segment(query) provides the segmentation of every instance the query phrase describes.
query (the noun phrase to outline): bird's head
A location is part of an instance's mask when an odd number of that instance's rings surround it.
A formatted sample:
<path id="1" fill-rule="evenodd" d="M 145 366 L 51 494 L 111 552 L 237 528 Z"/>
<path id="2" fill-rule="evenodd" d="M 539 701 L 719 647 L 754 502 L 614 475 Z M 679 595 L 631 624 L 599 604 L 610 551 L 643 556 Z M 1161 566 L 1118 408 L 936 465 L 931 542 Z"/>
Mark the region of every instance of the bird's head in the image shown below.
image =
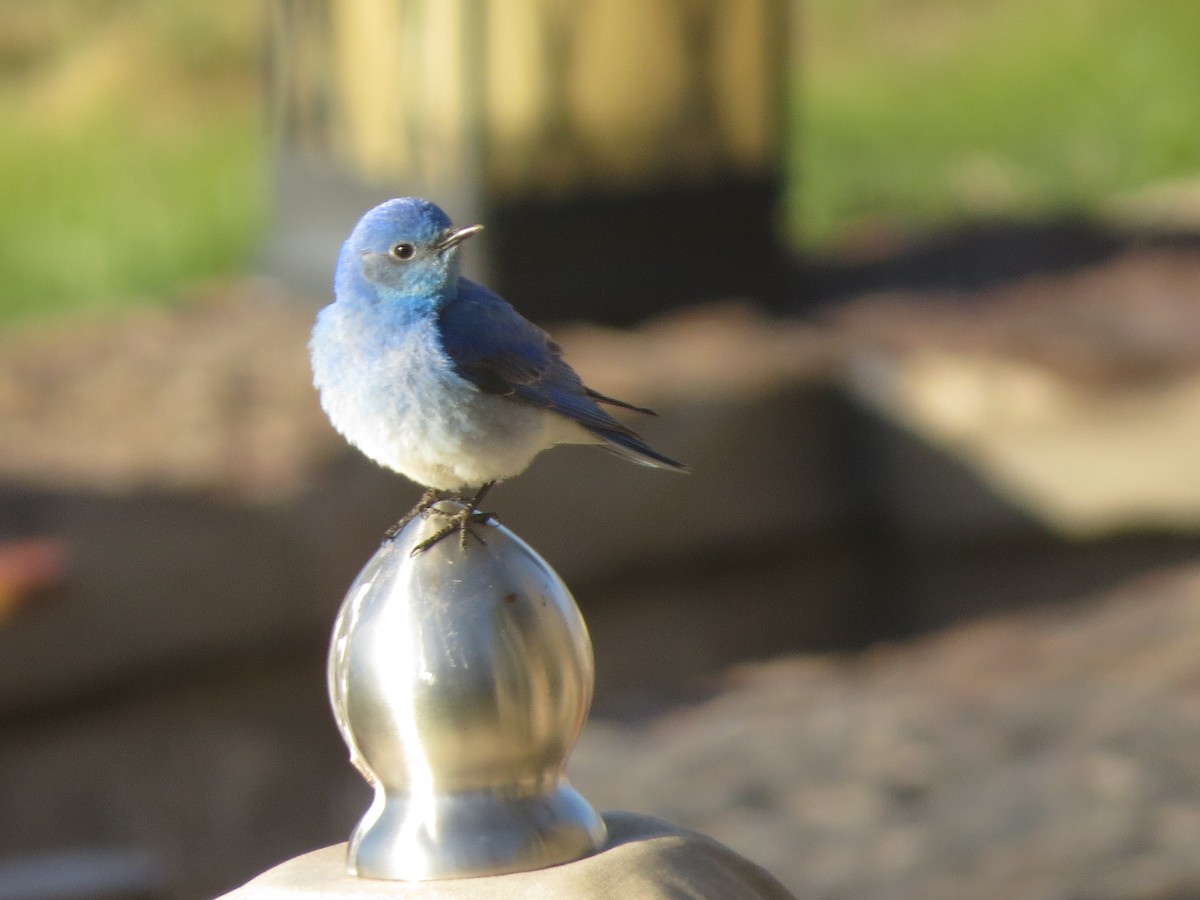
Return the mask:
<path id="1" fill-rule="evenodd" d="M 482 225 L 455 228 L 445 213 L 432 202 L 416 198 L 400 198 L 388 201 L 372 209 L 361 218 L 343 247 L 339 260 L 336 284 L 339 297 L 365 282 L 376 289 L 375 294 L 382 299 L 394 298 L 408 301 L 427 298 L 434 306 L 445 294 L 445 289 L 455 284 L 459 271 L 457 247 L 463 240 L 481 231 Z"/>

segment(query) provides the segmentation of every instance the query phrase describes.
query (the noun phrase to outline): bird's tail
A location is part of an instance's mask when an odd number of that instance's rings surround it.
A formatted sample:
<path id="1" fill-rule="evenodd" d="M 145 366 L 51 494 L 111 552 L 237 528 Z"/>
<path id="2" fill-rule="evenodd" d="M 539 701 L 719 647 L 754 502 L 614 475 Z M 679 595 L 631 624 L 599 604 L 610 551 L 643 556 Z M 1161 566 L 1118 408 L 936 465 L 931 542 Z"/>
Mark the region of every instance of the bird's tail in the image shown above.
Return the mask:
<path id="1" fill-rule="evenodd" d="M 604 440 L 604 448 L 628 460 L 642 465 L 686 473 L 691 471 L 688 466 L 655 450 L 636 434 L 631 432 L 593 429 L 593 432 Z"/>
<path id="2" fill-rule="evenodd" d="M 635 405 L 625 401 L 605 395 L 591 388 L 585 386 L 584 390 L 587 396 L 593 400 L 602 403 L 653 416 L 657 416 L 659 414 L 652 409 Z"/>

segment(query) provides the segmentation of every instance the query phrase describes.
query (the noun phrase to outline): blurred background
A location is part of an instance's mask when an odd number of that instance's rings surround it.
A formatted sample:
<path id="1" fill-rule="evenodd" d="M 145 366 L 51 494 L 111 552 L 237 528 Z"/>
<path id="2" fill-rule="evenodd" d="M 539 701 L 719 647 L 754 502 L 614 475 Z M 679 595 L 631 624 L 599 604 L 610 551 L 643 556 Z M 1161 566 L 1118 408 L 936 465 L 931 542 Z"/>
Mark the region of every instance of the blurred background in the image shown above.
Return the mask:
<path id="1" fill-rule="evenodd" d="M 9 0 L 0 9 L 0 898 L 209 898 L 298 853 L 344 840 L 370 799 L 332 725 L 322 673 L 328 630 L 347 585 L 417 490 L 347 449 L 318 410 L 304 347 L 342 239 L 365 208 L 392 195 L 428 195 L 460 223 L 487 223 L 465 264 L 555 335 L 590 385 L 661 411 L 636 427 L 695 472 L 679 480 L 579 448 L 558 448 L 492 496 L 493 509 L 569 582 L 593 631 L 598 679 L 595 712 L 568 771 L 595 806 L 650 813 L 707 833 L 767 867 L 801 898 L 1200 898 L 1200 233 L 1200 6 L 1180 0 L 738 0 L 281 0 L 275 3 L 125 0 Z"/>

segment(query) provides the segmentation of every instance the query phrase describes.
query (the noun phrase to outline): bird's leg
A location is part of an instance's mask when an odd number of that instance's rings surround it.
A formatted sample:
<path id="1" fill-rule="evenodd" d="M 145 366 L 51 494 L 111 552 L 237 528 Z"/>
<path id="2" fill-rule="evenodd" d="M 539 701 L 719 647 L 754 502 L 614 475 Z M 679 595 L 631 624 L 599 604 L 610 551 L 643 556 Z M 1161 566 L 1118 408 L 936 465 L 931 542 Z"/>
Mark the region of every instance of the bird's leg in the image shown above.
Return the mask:
<path id="1" fill-rule="evenodd" d="M 440 492 L 428 488 L 414 507 L 385 532 L 384 542 L 393 540 L 406 525 L 419 515 L 426 513 L 440 498 Z"/>
<path id="2" fill-rule="evenodd" d="M 479 505 L 495 482 L 485 483 L 461 511 L 449 516 L 450 522 L 436 533 L 418 544 L 411 551 L 413 555 L 427 549 L 456 531 L 460 531 L 460 545 L 465 552 L 469 535 L 476 538 L 482 544 L 486 542 L 471 529 L 472 525 L 485 523 L 491 518 L 490 514 L 479 510 Z"/>

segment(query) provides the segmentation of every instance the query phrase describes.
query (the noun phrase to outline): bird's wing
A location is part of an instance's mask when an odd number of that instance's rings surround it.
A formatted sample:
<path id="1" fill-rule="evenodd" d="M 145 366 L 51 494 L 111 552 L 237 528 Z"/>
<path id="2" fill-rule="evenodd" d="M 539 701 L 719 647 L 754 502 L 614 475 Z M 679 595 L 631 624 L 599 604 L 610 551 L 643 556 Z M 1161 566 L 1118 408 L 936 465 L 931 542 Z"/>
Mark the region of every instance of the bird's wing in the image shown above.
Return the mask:
<path id="1" fill-rule="evenodd" d="M 586 388 L 577 373 L 561 358 L 561 348 L 541 329 L 524 319 L 505 299 L 466 279 L 460 279 L 457 297 L 443 307 L 438 318 L 442 343 L 458 374 L 483 391 L 556 412 L 576 422 L 603 440 L 605 448 L 639 464 L 684 471 L 688 467 L 652 449 L 638 434 L 600 408 L 598 401 L 642 412 L 651 412 Z"/>
<path id="2" fill-rule="evenodd" d="M 439 315 L 439 327 L 443 348 L 450 357 L 457 373 L 488 393 L 513 396 L 518 388 L 537 384 L 552 364 L 553 356 L 560 351 L 545 333 L 522 317 L 501 297 L 466 279 L 460 279 L 457 297 L 444 306 Z"/>
<path id="3" fill-rule="evenodd" d="M 457 297 L 441 310 L 439 322 L 443 348 L 452 360 L 456 372 L 484 392 L 509 397 L 562 414 L 597 432 L 633 435 L 632 431 L 601 409 L 593 398 L 601 399 L 584 387 L 578 375 L 561 357 L 561 349 L 545 332 L 522 317 L 507 301 L 485 288 L 466 279 L 460 279 Z"/>

